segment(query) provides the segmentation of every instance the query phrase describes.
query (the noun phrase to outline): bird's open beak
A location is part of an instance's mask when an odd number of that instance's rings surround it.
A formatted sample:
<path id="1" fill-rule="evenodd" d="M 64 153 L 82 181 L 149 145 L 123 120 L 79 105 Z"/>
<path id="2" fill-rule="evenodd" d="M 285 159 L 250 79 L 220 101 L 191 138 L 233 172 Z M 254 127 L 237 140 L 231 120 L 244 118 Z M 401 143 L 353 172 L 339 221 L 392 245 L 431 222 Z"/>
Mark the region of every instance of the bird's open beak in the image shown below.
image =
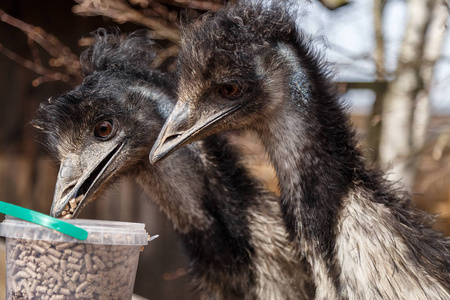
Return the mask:
<path id="1" fill-rule="evenodd" d="M 189 143 L 207 136 L 213 132 L 212 127 L 225 117 L 231 114 L 242 106 L 240 104 L 222 109 L 213 111 L 193 111 L 189 109 L 189 99 L 181 104 L 177 103 L 177 104 L 168 118 L 165 123 L 150 153 L 149 158 L 150 162 L 153 164 L 163 159 L 179 148 Z"/>
<path id="2" fill-rule="evenodd" d="M 121 142 L 106 150 L 89 151 L 80 155 L 73 154 L 66 157 L 61 163 L 56 184 L 54 196 L 50 214 L 54 217 L 72 218 L 77 216 L 85 205 L 93 199 L 88 200 L 101 185 L 105 178 L 105 172 L 123 148 L 126 142 Z M 85 160 L 83 163 L 83 157 Z"/>

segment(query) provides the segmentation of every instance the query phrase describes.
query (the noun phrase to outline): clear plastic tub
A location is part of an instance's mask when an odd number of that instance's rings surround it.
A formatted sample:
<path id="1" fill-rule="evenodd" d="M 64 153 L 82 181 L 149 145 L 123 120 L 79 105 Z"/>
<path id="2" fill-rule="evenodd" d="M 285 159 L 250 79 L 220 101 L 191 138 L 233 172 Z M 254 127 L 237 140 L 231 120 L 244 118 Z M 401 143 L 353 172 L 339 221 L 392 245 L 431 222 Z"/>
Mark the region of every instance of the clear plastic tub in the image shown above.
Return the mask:
<path id="1" fill-rule="evenodd" d="M 88 231 L 88 239 L 81 241 L 56 231 L 29 222 L 6 216 L 5 220 L 0 224 L 0 236 L 6 236 L 6 299 L 131 299 L 134 285 L 140 249 L 148 243 L 148 235 L 142 223 L 135 223 L 78 219 L 64 220 Z"/>

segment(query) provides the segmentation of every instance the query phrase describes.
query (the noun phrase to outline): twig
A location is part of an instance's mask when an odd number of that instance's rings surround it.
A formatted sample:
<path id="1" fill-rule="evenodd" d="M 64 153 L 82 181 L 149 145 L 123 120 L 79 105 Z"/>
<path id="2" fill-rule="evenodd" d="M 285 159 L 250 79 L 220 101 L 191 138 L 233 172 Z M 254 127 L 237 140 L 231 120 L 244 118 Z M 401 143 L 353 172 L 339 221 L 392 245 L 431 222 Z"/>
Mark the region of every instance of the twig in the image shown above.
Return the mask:
<path id="1" fill-rule="evenodd" d="M 173 45 L 166 48 L 164 49 L 158 53 L 157 57 L 153 62 L 150 67 L 153 69 L 157 69 L 158 68 L 169 58 L 177 55 L 180 49 L 178 45 Z"/>
<path id="2" fill-rule="evenodd" d="M 58 81 L 69 82 L 70 78 L 69 76 L 60 72 L 55 72 L 51 70 L 45 68 L 33 62 L 18 55 L 14 52 L 5 47 L 0 43 L 0 53 L 1 53 L 10 59 L 21 65 L 38 74 L 43 75 L 32 82 L 35 87 L 45 81 Z"/>

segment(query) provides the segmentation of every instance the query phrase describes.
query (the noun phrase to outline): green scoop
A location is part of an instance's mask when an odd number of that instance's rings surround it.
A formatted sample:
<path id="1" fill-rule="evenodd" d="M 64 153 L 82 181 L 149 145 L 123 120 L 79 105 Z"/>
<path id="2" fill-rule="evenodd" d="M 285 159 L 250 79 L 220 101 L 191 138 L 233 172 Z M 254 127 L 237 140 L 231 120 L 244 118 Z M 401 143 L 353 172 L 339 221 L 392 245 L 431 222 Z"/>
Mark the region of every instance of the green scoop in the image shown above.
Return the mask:
<path id="1" fill-rule="evenodd" d="M 81 228 L 64 221 L 35 211 L 18 206 L 8 203 L 0 201 L 0 213 L 8 215 L 31 222 L 60 232 L 80 240 L 85 240 L 88 236 L 88 232 Z"/>

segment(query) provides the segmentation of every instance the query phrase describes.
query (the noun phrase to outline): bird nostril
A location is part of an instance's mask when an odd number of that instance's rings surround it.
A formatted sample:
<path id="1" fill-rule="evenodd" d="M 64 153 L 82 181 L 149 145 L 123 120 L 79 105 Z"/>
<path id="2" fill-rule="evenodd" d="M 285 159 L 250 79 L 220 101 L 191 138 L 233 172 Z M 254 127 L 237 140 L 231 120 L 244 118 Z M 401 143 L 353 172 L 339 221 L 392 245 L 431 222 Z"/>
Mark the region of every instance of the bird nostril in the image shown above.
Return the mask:
<path id="1" fill-rule="evenodd" d="M 70 191 L 72 191 L 72 190 L 75 186 L 77 184 L 73 184 L 69 186 L 63 191 L 63 192 L 60 196 L 61 199 L 65 198 Z"/>
<path id="2" fill-rule="evenodd" d="M 173 135 L 172 135 L 168 137 L 165 139 L 165 143 L 171 142 L 172 141 L 176 139 L 180 136 L 182 135 L 180 134 L 175 134 Z"/>

